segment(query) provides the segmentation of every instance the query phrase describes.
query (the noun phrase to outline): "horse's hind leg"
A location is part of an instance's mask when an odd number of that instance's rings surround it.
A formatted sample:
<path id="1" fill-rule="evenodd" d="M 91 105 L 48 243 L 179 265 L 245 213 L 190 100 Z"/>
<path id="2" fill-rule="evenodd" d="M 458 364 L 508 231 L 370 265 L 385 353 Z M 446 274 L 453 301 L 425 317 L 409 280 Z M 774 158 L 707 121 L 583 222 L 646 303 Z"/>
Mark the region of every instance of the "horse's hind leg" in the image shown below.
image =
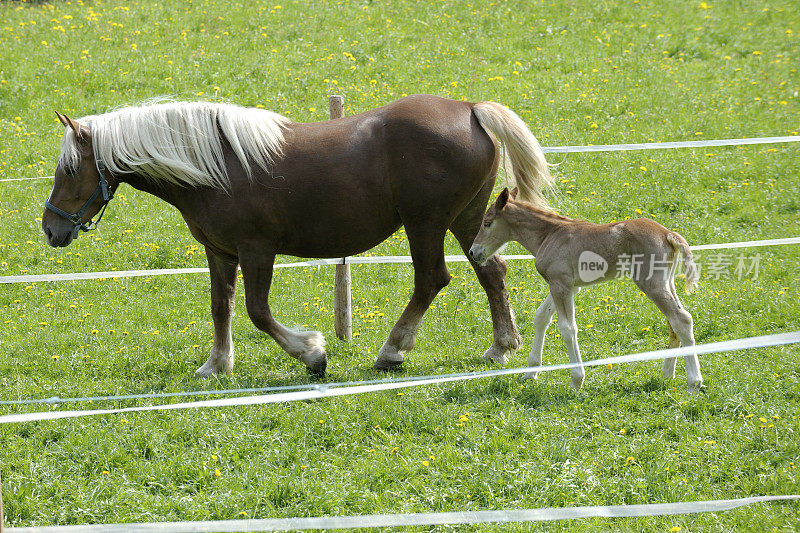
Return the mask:
<path id="1" fill-rule="evenodd" d="M 493 345 L 484 353 L 484 358 L 500 363 L 507 363 L 506 353 L 516 351 L 521 344 L 521 338 L 516 326 L 514 314 L 510 304 L 505 281 L 507 270 L 506 262 L 496 254 L 490 258 L 484 266 L 479 265 L 470 258 L 468 251 L 479 229 L 492 188 L 493 180 L 488 182 L 476 197 L 458 216 L 450 226 L 451 231 L 459 242 L 488 298 L 493 327 Z"/>
<path id="2" fill-rule="evenodd" d="M 265 253 L 261 249 L 244 254 L 240 252 L 240 258 L 244 280 L 246 304 L 250 319 L 257 328 L 269 334 L 289 355 L 302 361 L 311 373 L 320 376 L 324 376 L 327 364 L 327 358 L 324 348 L 325 341 L 321 333 L 317 331 L 305 331 L 286 328 L 272 316 L 268 301 L 270 285 L 272 281 L 274 254 Z"/>
<path id="3" fill-rule="evenodd" d="M 419 228 L 406 224 L 406 231 L 409 241 L 414 270 L 414 289 L 411 299 L 380 350 L 374 366 L 376 370 L 386 371 L 400 366 L 403 362 L 405 353 L 414 348 L 416 336 L 424 314 L 439 291 L 449 283 L 450 276 L 445 264 L 443 246 L 446 229 L 433 227 Z"/>
<path id="4" fill-rule="evenodd" d="M 214 325 L 214 335 L 211 353 L 205 364 L 196 371 L 196 376 L 205 377 L 220 373 L 230 373 L 234 363 L 234 353 L 231 329 L 231 322 L 235 301 L 235 288 L 238 265 L 236 261 L 231 262 L 215 254 L 206 247 L 206 253 L 210 270 L 212 313 Z"/>

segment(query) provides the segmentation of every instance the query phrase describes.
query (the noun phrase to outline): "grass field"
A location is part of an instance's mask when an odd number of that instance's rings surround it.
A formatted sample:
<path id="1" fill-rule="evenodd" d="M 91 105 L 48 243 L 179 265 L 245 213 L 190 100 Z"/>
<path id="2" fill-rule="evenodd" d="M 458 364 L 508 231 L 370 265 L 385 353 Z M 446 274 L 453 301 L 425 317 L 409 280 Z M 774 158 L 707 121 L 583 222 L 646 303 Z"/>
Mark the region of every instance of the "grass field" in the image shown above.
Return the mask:
<path id="1" fill-rule="evenodd" d="M 115 416 L 0 426 L 0 459 L 7 526 L 277 517 L 649 503 L 800 493 L 800 366 L 797 346 L 700 357 L 707 391 L 689 396 L 681 361 L 676 381 L 662 381 L 656 362 L 589 369 L 584 390 L 573 392 L 566 372 L 546 373 L 535 384 L 508 377 L 347 398 L 284 405 Z M 301 121 L 323 120 L 329 93 L 345 94 L 348 115 L 415 93 L 502 102 L 521 114 L 544 146 L 794 135 L 800 130 L 800 5 L 790 1 L 429 2 L 389 1 L 300 2 L 71 1 L 0 3 L 0 179 L 52 175 L 63 131 L 53 110 L 77 117 L 160 96 L 259 105 Z M 199 382 L 192 375 L 210 351 L 212 328 L 206 275 L 179 276 L 0 286 L 0 400 L 308 384 L 304 368 L 256 330 L 244 312 L 241 286 L 233 328 L 237 354 L 235 374 Z M 555 156 L 560 193 L 553 203 L 561 213 L 601 222 L 648 215 L 696 244 L 800 236 L 800 146 L 786 145 Z M 40 233 L 41 213 L 51 181 L 0 182 L 0 275 L 203 266 L 206 258 L 173 207 L 124 186 L 98 229 L 65 249 L 50 249 Z M 800 248 L 789 246 L 696 254 L 704 272 L 698 292 L 682 299 L 694 316 L 697 343 L 800 330 Z M 354 343 L 345 344 L 333 337 L 332 268 L 277 270 L 271 304 L 283 323 L 319 328 L 328 336 L 329 381 L 372 379 L 376 352 L 407 301 L 414 276 L 409 265 L 353 266 Z M 453 280 L 435 301 L 405 366 L 406 376 L 493 368 L 479 357 L 492 341 L 486 298 L 468 266 L 452 264 Z M 579 337 L 585 360 L 667 346 L 667 327 L 659 312 L 629 284 L 613 283 L 583 290 L 577 298 Z M 509 531 L 796 531 L 800 526 L 800 504 L 758 505 L 725 513 L 633 519 L 604 519 L 502 526 Z M 532 312 L 547 293 L 530 262 L 512 262 L 508 282 L 525 345 L 510 364 L 523 367 L 533 336 Z M 554 326 L 545 345 L 545 363 L 567 362 L 566 352 Z M 402 230 L 370 254 L 408 254 Z M 747 267 L 758 261 L 758 274 L 736 272 L 740 258 Z M 93 407 L 128 406 L 132 402 L 94 402 Z M 0 413 L 21 412 L 21 407 L 0 406 Z M 447 253 L 460 253 L 451 237 Z"/>

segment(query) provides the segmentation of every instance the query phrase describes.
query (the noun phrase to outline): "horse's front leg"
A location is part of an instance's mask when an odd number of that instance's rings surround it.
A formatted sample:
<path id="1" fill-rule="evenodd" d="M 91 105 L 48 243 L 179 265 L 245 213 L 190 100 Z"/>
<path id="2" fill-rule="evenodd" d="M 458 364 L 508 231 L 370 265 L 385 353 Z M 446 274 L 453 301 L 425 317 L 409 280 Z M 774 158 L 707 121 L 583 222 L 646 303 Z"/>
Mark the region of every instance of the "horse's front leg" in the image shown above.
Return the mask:
<path id="1" fill-rule="evenodd" d="M 231 321 L 235 303 L 235 291 L 238 263 L 229 261 L 215 254 L 206 247 L 206 253 L 210 270 L 212 313 L 214 325 L 214 335 L 211 353 L 205 364 L 196 371 L 196 376 L 205 377 L 220 373 L 230 373 L 234 363 L 234 353 L 231 329 Z"/>
<path id="2" fill-rule="evenodd" d="M 424 314 L 439 291 L 449 283 L 450 275 L 445 264 L 443 245 L 445 230 L 427 231 L 416 231 L 407 225 L 406 228 L 409 239 L 415 274 L 414 281 L 414 289 L 411 299 L 380 350 L 374 368 L 381 371 L 387 371 L 402 365 L 404 358 L 404 354 L 412 349 L 416 342 L 416 336 Z"/>
<path id="3" fill-rule="evenodd" d="M 262 250 L 256 250 L 248 253 L 240 251 L 239 255 L 244 279 L 246 305 L 249 316 L 255 326 L 271 336 L 289 355 L 302 361 L 311 373 L 318 376 L 324 376 L 327 364 L 327 357 L 324 349 L 325 341 L 321 332 L 298 330 L 285 327 L 272 316 L 268 301 L 273 272 L 274 254 L 267 253 Z"/>

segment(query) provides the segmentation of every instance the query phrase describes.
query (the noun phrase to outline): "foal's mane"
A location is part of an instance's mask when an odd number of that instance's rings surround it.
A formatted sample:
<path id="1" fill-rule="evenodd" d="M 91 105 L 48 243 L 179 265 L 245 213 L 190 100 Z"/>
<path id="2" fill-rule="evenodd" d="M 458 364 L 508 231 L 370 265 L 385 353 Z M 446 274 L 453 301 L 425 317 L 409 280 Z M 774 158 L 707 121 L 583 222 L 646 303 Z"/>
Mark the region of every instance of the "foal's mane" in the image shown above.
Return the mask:
<path id="1" fill-rule="evenodd" d="M 124 174 L 134 172 L 149 179 L 191 186 L 207 186 L 228 190 L 230 185 L 227 171 L 224 164 L 223 139 L 230 145 L 248 175 L 252 179 L 252 163 L 267 171 L 276 157 L 281 155 L 284 139 L 283 130 L 290 121 L 285 117 L 263 109 L 242 107 L 230 104 L 203 102 L 170 102 L 146 105 L 126 107 L 104 114 L 84 117 L 77 121 L 90 127 L 96 159 L 101 159 L 111 172 Z M 60 161 L 65 167 L 74 168 L 81 162 L 74 132 L 67 127 L 62 143 Z"/>
<path id="2" fill-rule="evenodd" d="M 584 222 L 582 219 L 575 219 L 549 210 L 543 209 L 525 201 L 509 199 L 509 203 L 512 202 L 516 205 L 534 213 L 538 216 L 556 221 L 577 222 L 575 221 Z"/>

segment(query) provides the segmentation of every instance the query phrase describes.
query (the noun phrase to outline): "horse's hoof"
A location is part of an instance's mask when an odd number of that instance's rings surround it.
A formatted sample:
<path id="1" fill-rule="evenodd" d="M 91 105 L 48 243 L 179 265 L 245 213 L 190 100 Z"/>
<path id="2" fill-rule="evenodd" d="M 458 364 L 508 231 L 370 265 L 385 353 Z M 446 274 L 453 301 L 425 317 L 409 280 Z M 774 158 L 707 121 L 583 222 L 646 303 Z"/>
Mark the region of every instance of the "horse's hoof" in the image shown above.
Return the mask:
<path id="1" fill-rule="evenodd" d="M 395 347 L 387 342 L 380 348 L 377 360 L 372 367 L 376 370 L 385 372 L 397 369 L 398 367 L 402 366 L 404 359 L 404 355 Z"/>
<path id="2" fill-rule="evenodd" d="M 327 364 L 327 360 L 323 360 L 323 361 L 314 367 L 307 367 L 307 372 L 311 377 L 320 379 L 324 378 L 326 374 Z"/>
<path id="3" fill-rule="evenodd" d="M 212 369 L 208 368 L 204 365 L 196 370 L 195 373 L 195 377 L 200 378 L 207 378 L 213 376 L 215 373 Z"/>
<path id="4" fill-rule="evenodd" d="M 387 360 L 383 359 L 379 359 L 374 363 L 373 368 L 377 371 L 384 372 L 388 372 L 400 369 L 403 364 L 403 360 L 397 361 Z"/>
<path id="5" fill-rule="evenodd" d="M 327 366 L 327 354 L 322 346 L 313 346 L 312 349 L 305 353 L 300 358 L 305 364 L 309 373 L 310 374 L 317 377 L 324 377 Z"/>
<path id="6" fill-rule="evenodd" d="M 506 355 L 506 350 L 493 345 L 484 353 L 483 358 L 496 364 L 504 365 L 508 363 L 508 358 Z"/>
<path id="7" fill-rule="evenodd" d="M 208 378 L 214 376 L 218 374 L 230 373 L 230 371 L 226 369 L 226 365 L 222 365 L 213 363 L 206 362 L 206 363 L 195 371 L 195 377 L 200 378 Z"/>
<path id="8" fill-rule="evenodd" d="M 538 372 L 527 372 L 529 373 L 524 373 L 521 377 L 522 381 L 533 380 L 537 380 L 538 378 Z"/>

